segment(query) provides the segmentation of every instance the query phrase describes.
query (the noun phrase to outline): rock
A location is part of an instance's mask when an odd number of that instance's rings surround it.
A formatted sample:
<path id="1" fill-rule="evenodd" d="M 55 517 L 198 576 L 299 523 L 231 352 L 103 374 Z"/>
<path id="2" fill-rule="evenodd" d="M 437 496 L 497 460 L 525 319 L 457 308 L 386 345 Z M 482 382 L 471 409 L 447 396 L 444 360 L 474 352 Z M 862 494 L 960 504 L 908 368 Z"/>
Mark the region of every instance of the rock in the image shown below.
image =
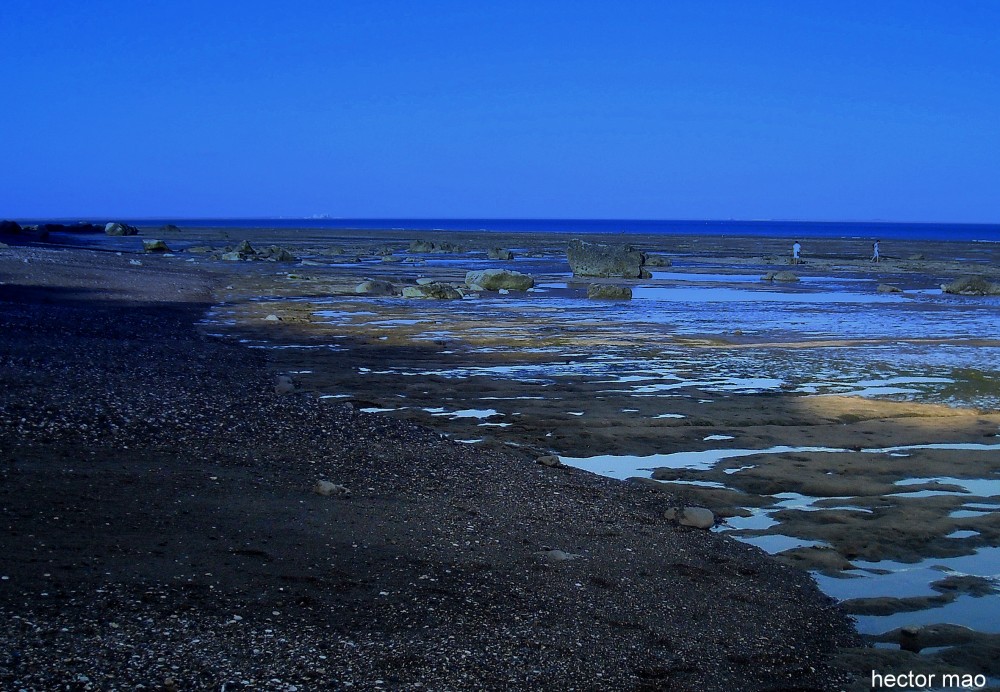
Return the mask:
<path id="1" fill-rule="evenodd" d="M 537 458 L 535 463 L 552 468 L 560 468 L 564 466 L 557 455 L 545 455 Z"/>
<path id="2" fill-rule="evenodd" d="M 557 549 L 545 549 L 534 554 L 544 562 L 551 563 L 556 563 L 570 561 L 578 559 L 582 557 L 581 555 L 569 553 L 565 551 Z"/>
<path id="3" fill-rule="evenodd" d="M 715 524 L 715 515 L 711 510 L 701 507 L 686 507 L 667 510 L 664 514 L 665 519 L 674 521 L 680 525 L 703 529 L 707 529 L 712 528 Z"/>
<path id="4" fill-rule="evenodd" d="M 341 484 L 336 484 L 332 482 L 324 480 L 319 480 L 313 487 L 313 492 L 319 495 L 323 496 L 350 497 L 350 492 L 347 487 Z"/>
<path id="5" fill-rule="evenodd" d="M 897 287 L 885 284 L 879 284 L 877 287 L 877 293 L 903 293 L 902 289 Z"/>
<path id="6" fill-rule="evenodd" d="M 375 248 L 371 251 L 371 255 L 383 257 L 390 256 L 394 254 L 394 250 L 389 246 L 380 246 Z"/>
<path id="7" fill-rule="evenodd" d="M 221 255 L 221 259 L 228 261 L 239 261 L 243 260 L 250 261 L 259 260 L 289 262 L 296 261 L 296 257 L 286 249 L 278 246 L 271 246 L 261 251 L 254 249 L 248 240 L 243 240 L 234 248 L 225 252 Z"/>
<path id="8" fill-rule="evenodd" d="M 435 299 L 462 299 L 462 294 L 452 286 L 437 282 L 405 287 L 402 290 L 403 297 L 410 298 Z"/>
<path id="9" fill-rule="evenodd" d="M 22 227 L 17 222 L 4 220 L 5 221 L 0 221 L 0 236 L 18 235 L 22 233 Z"/>
<path id="10" fill-rule="evenodd" d="M 5 243 L 0 242 L 0 249 L 3 249 L 11 247 Z"/>
<path id="11" fill-rule="evenodd" d="M 144 252 L 150 253 L 159 252 L 170 252 L 170 249 L 163 240 L 153 239 L 148 240 L 142 240 Z"/>
<path id="12" fill-rule="evenodd" d="M 916 253 L 916 254 L 909 255 L 908 260 L 915 261 L 922 261 L 926 259 L 925 255 L 921 253 Z"/>
<path id="13" fill-rule="evenodd" d="M 503 289 L 524 291 L 534 286 L 534 278 L 520 272 L 504 269 L 485 269 L 466 273 L 465 282 L 468 287 L 477 286 L 485 290 L 496 291 Z"/>
<path id="14" fill-rule="evenodd" d="M 284 262 L 293 262 L 298 259 L 288 250 L 279 246 L 269 246 L 266 250 L 256 253 L 256 259 L 269 261 Z"/>
<path id="15" fill-rule="evenodd" d="M 120 222 L 110 222 L 105 225 L 104 231 L 107 235 L 114 236 L 130 236 L 138 234 L 138 230 L 136 227 Z"/>
<path id="16" fill-rule="evenodd" d="M 164 233 L 178 233 L 181 229 L 177 226 L 173 224 L 166 224 L 161 226 L 159 230 Z"/>
<path id="17" fill-rule="evenodd" d="M 567 247 L 567 258 L 574 276 L 641 278 L 643 273 L 642 268 L 645 259 L 644 254 L 627 245 L 606 245 L 586 242 L 575 239 Z"/>
<path id="18" fill-rule="evenodd" d="M 450 242 L 435 242 L 423 240 L 415 240 L 410 243 L 409 252 L 414 253 L 464 253 L 466 248 Z"/>
<path id="19" fill-rule="evenodd" d="M 428 253 L 433 252 L 435 248 L 435 244 L 431 241 L 415 240 L 409 244 L 409 252 L 414 253 Z"/>
<path id="20" fill-rule="evenodd" d="M 671 260 L 659 255 L 646 255 L 644 265 L 652 267 L 670 267 L 672 264 Z"/>
<path id="21" fill-rule="evenodd" d="M 263 318 L 264 321 L 272 322 L 275 322 L 282 321 L 281 318 L 273 314 L 270 314 Z"/>
<path id="22" fill-rule="evenodd" d="M 399 294 L 398 290 L 391 282 L 384 280 L 367 280 L 355 286 L 355 293 L 360 294 L 376 295 L 381 296 L 394 296 Z"/>
<path id="23" fill-rule="evenodd" d="M 791 282 L 795 282 L 799 281 L 798 276 L 792 272 L 786 271 L 779 271 L 777 272 L 769 272 L 761 277 L 761 280 L 768 281 Z"/>
<path id="24" fill-rule="evenodd" d="M 983 276 L 968 276 L 957 279 L 946 285 L 941 286 L 943 291 L 950 294 L 973 296 L 1000 295 L 1000 284 L 991 282 Z"/>
<path id="25" fill-rule="evenodd" d="M 186 252 L 190 253 L 199 254 L 204 254 L 212 252 L 214 250 L 208 246 L 194 246 L 186 249 Z"/>
<path id="26" fill-rule="evenodd" d="M 402 261 L 402 258 L 392 255 L 381 256 L 381 262 L 386 263 L 398 263 Z"/>
<path id="27" fill-rule="evenodd" d="M 509 250 L 500 248 L 490 248 L 487 252 L 487 256 L 489 259 L 504 260 L 513 260 L 514 256 L 513 252 Z"/>
<path id="28" fill-rule="evenodd" d="M 142 266 L 142 262 L 140 260 L 134 259 L 129 259 L 129 264 L 133 266 Z"/>
<path id="29" fill-rule="evenodd" d="M 588 288 L 587 294 L 588 298 L 595 299 L 628 300 L 632 299 L 632 291 L 630 287 L 605 284 L 591 284 Z"/>
<path id="30" fill-rule="evenodd" d="M 276 394 L 282 395 L 291 393 L 295 391 L 295 386 L 291 378 L 286 375 L 279 375 L 276 379 L 274 390 Z"/>
<path id="31" fill-rule="evenodd" d="M 817 546 L 806 546 L 791 549 L 778 553 L 775 557 L 780 561 L 798 568 L 806 570 L 817 570 L 829 573 L 854 569 L 854 565 L 846 558 L 832 548 Z"/>

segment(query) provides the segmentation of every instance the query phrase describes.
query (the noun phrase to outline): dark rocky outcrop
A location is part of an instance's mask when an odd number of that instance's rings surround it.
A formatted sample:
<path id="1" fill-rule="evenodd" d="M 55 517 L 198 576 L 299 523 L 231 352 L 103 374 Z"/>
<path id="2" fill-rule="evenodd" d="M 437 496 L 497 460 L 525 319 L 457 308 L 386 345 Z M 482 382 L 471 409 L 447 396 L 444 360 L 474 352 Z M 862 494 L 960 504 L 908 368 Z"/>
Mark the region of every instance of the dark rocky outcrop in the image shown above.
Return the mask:
<path id="1" fill-rule="evenodd" d="M 441 242 L 422 240 L 413 240 L 409 246 L 409 252 L 414 253 L 463 253 L 467 250 L 459 245 L 447 241 Z"/>
<path id="2" fill-rule="evenodd" d="M 5 221 L 0 221 L 0 236 L 7 236 L 20 235 L 23 229 L 17 222 L 4 220 Z"/>
<path id="3" fill-rule="evenodd" d="M 587 242 L 575 239 L 567 247 L 567 258 L 574 276 L 636 278 L 649 278 L 649 273 L 642 269 L 645 259 L 643 253 L 628 245 L 607 245 Z"/>
<path id="4" fill-rule="evenodd" d="M 247 240 L 243 240 L 235 247 L 225 252 L 221 255 L 221 259 L 228 261 L 252 261 L 259 260 L 289 262 L 296 261 L 295 256 L 287 250 L 278 246 L 271 246 L 263 250 L 255 250 Z"/>
<path id="5" fill-rule="evenodd" d="M 487 253 L 487 257 L 491 259 L 509 261 L 514 259 L 514 255 L 512 251 L 497 247 L 488 249 Z"/>

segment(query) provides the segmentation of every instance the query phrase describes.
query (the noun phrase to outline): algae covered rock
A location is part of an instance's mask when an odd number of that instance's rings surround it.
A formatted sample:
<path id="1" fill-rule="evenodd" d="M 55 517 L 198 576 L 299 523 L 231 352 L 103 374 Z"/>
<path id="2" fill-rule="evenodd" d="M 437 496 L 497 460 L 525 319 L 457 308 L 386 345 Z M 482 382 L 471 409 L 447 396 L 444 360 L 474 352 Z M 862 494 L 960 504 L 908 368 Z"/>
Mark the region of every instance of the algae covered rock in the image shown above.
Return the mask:
<path id="1" fill-rule="evenodd" d="M 672 264 L 671 260 L 660 255 L 646 255 L 644 265 L 650 267 L 670 267 Z"/>
<path id="2" fill-rule="evenodd" d="M 534 281 L 532 277 L 517 271 L 502 269 L 488 269 L 484 270 L 470 271 L 466 274 L 465 283 L 471 287 L 476 286 L 489 291 L 511 290 L 524 291 L 534 286 Z"/>
<path id="3" fill-rule="evenodd" d="M 414 285 L 402 288 L 402 297 L 424 299 L 436 299 L 443 300 L 462 299 L 462 294 L 456 289 L 449 285 L 437 282 Z"/>
<path id="4" fill-rule="evenodd" d="M 628 300 L 632 299 L 632 291 L 630 287 L 604 284 L 593 284 L 588 287 L 588 298 L 595 299 Z"/>
<path id="5" fill-rule="evenodd" d="M 106 224 L 104 231 L 108 236 L 130 236 L 138 234 L 138 229 L 134 226 L 129 225 L 121 222 L 110 222 Z"/>
<path id="6" fill-rule="evenodd" d="M 790 282 L 799 282 L 799 277 L 791 271 L 779 271 L 777 272 L 769 272 L 761 277 L 761 280 L 767 281 Z"/>
<path id="7" fill-rule="evenodd" d="M 567 247 L 567 258 L 572 271 L 575 276 L 633 278 L 649 278 L 649 273 L 642 268 L 646 258 L 643 253 L 628 245 L 609 245 L 587 242 L 575 239 Z"/>
<path id="8" fill-rule="evenodd" d="M 943 291 L 950 294 L 973 296 L 1000 295 L 1000 284 L 992 282 L 981 275 L 962 277 L 948 284 L 942 286 Z"/>
<path id="9" fill-rule="evenodd" d="M 355 288 L 355 293 L 382 296 L 391 296 L 398 295 L 399 291 L 390 281 L 376 279 L 374 280 L 366 280 L 359 284 Z"/>
<path id="10" fill-rule="evenodd" d="M 509 261 L 514 259 L 514 255 L 512 251 L 496 247 L 494 248 L 490 248 L 487 252 L 487 257 L 490 259 Z"/>
<path id="11" fill-rule="evenodd" d="M 161 253 L 170 252 L 170 249 L 163 240 L 155 239 L 151 239 L 149 240 L 143 240 L 143 250 L 147 253 Z"/>

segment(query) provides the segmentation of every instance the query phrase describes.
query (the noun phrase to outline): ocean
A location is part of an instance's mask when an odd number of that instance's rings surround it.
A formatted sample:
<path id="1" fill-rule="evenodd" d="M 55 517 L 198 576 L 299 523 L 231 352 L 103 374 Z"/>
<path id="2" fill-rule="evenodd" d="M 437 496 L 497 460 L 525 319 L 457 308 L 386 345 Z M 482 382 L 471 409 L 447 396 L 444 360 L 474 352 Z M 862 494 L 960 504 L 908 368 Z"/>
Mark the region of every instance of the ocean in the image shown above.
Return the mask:
<path id="1" fill-rule="evenodd" d="M 146 226 L 155 226 L 172 223 L 184 228 L 261 228 L 335 230 L 349 229 L 368 230 L 537 232 L 589 234 L 657 234 L 771 237 L 852 238 L 906 240 L 1000 242 L 1000 224 L 899 223 L 893 222 L 854 222 L 702 220 L 528 219 L 424 218 L 197 218 L 188 219 L 164 218 L 160 219 L 137 219 L 129 222 Z"/>

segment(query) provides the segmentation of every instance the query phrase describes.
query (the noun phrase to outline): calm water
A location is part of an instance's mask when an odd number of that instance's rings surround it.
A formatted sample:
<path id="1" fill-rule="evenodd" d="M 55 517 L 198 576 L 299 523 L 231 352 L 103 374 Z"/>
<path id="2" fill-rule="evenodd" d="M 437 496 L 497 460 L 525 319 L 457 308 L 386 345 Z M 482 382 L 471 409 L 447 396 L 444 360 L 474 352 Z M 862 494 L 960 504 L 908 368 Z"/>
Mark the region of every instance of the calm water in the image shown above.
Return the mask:
<path id="1" fill-rule="evenodd" d="M 389 229 L 423 231 L 431 230 L 516 232 L 520 231 L 592 234 L 640 234 L 723 235 L 790 238 L 796 236 L 820 238 L 877 238 L 907 240 L 982 241 L 1000 242 L 1000 224 L 889 223 L 885 222 L 832 222 L 769 220 L 752 221 L 734 220 L 528 219 L 411 219 L 389 218 L 363 219 L 341 218 L 265 218 L 261 219 L 139 219 L 131 222 L 143 225 L 159 225 L 173 223 L 184 228 L 300 228 L 324 230 L 352 229 L 371 230 Z"/>

